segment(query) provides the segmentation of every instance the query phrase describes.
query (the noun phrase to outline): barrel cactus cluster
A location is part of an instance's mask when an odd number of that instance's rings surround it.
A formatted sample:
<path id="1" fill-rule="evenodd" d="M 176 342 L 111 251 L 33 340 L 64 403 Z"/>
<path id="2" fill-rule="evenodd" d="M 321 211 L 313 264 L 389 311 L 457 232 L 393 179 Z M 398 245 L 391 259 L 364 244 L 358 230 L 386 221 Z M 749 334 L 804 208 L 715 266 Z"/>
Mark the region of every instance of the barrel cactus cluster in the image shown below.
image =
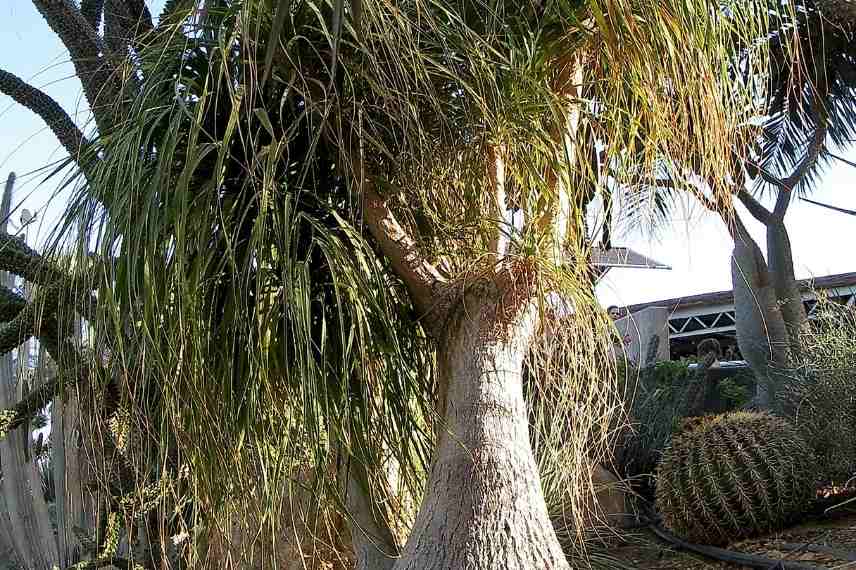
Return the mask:
<path id="1" fill-rule="evenodd" d="M 805 512 L 814 495 L 815 487 L 814 458 L 810 447 L 789 422 L 767 413 L 734 412 L 700 419 L 686 425 L 681 433 L 675 435 L 658 468 L 656 498 L 657 507 L 669 529 L 689 541 L 710 544 L 721 544 L 781 527 Z"/>

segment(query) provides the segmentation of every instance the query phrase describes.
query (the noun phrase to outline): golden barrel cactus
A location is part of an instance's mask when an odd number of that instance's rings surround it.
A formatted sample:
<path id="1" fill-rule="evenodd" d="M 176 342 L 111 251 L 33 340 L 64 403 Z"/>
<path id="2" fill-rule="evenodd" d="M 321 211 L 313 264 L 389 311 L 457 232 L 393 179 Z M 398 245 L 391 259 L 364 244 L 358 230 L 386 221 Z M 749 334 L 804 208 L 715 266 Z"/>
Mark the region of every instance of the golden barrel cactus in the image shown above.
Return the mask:
<path id="1" fill-rule="evenodd" d="M 805 511 L 814 495 L 815 487 L 814 459 L 810 447 L 787 421 L 767 413 L 734 412 L 705 418 L 699 418 L 674 437 L 659 466 L 657 474 L 656 505 L 668 528 L 689 541 L 708 544 L 721 544 L 781 527 Z"/>

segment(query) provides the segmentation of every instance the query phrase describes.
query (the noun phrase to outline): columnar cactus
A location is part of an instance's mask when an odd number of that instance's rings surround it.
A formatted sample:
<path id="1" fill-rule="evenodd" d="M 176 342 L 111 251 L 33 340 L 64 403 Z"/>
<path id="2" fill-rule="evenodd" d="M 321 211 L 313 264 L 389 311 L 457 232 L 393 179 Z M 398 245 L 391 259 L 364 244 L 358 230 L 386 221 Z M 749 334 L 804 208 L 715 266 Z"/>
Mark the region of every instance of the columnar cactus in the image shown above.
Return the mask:
<path id="1" fill-rule="evenodd" d="M 674 437 L 658 468 L 656 499 L 658 511 L 663 515 L 666 526 L 679 535 L 691 541 L 710 544 L 720 544 L 780 527 L 804 512 L 814 494 L 813 457 L 811 449 L 787 421 L 766 413 L 737 412 L 699 419 Z"/>

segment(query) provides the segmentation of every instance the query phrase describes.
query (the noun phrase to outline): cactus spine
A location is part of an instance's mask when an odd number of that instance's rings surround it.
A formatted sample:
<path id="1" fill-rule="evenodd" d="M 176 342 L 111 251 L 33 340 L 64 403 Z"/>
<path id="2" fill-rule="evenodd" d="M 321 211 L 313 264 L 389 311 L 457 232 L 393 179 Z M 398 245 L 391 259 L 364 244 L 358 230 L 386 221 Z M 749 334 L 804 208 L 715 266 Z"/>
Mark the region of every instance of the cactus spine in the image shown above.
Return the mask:
<path id="1" fill-rule="evenodd" d="M 813 455 L 811 449 L 788 422 L 767 413 L 737 412 L 699 419 L 673 439 L 658 468 L 656 502 L 667 526 L 677 534 L 691 541 L 712 544 L 720 544 L 780 527 L 804 512 L 814 494 Z"/>

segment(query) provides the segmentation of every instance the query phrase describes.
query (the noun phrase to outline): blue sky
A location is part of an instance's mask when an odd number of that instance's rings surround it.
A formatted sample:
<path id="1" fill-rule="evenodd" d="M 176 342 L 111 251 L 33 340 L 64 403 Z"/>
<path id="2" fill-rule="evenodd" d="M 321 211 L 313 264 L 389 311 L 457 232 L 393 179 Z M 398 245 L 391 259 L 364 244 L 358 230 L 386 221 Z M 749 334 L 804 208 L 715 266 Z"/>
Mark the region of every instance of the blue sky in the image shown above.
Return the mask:
<path id="1" fill-rule="evenodd" d="M 628 246 L 672 266 L 672 271 L 628 269 L 612 270 L 599 286 L 598 293 L 603 304 L 628 304 L 719 290 L 730 289 L 730 262 L 731 242 L 720 219 L 691 206 L 678 214 L 671 224 L 660 229 L 656 238 L 638 232 L 616 236 L 614 244 Z M 28 0 L 3 0 L 0 4 L 0 67 L 29 81 L 53 96 L 81 125 L 87 118 L 85 103 L 66 52 Z M 65 156 L 58 141 L 33 114 L 0 95 L 0 179 L 4 180 L 12 169 L 19 175 L 15 198 L 22 206 L 40 213 L 41 223 L 30 229 L 32 242 L 46 236 L 62 207 L 63 195 L 55 196 L 56 181 L 41 184 L 43 176 L 38 170 Z M 836 213 L 799 201 L 792 203 L 787 220 L 790 231 L 797 277 L 810 277 L 856 270 L 853 241 L 856 228 L 856 217 Z M 839 162 L 828 169 L 812 198 L 856 211 L 855 169 Z M 763 247 L 764 239 L 762 227 L 741 211 L 753 234 Z M 842 154 L 856 162 L 855 149 Z M 159 8 L 163 0 L 148 3 Z"/>

